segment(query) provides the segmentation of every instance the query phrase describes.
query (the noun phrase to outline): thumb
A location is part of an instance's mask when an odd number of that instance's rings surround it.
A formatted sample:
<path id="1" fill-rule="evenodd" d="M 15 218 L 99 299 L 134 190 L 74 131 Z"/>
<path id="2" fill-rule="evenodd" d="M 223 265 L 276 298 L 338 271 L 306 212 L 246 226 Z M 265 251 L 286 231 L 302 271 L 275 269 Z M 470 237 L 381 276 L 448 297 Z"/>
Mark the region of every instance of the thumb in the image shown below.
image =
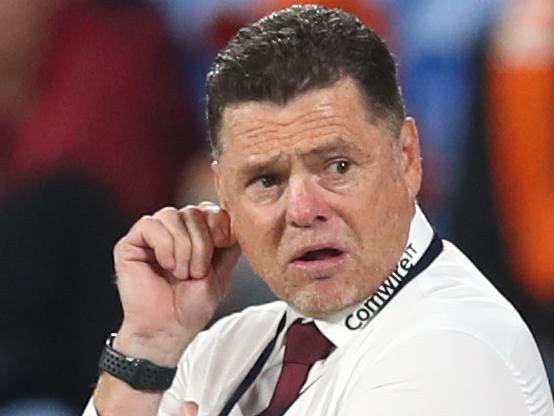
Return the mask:
<path id="1" fill-rule="evenodd" d="M 231 247 L 216 250 L 214 257 L 213 269 L 215 272 L 216 280 L 220 293 L 226 293 L 230 284 L 231 280 L 232 271 L 236 265 L 241 254 L 240 245 L 236 244 Z"/>
<path id="2" fill-rule="evenodd" d="M 214 267 L 215 271 L 219 274 L 226 274 L 234 268 L 241 254 L 241 247 L 236 243 L 228 248 L 217 249 L 214 255 Z"/>
<path id="3" fill-rule="evenodd" d="M 197 416 L 198 414 L 198 406 L 195 402 L 187 401 L 185 402 L 183 402 L 183 403 L 180 410 L 179 416 Z"/>

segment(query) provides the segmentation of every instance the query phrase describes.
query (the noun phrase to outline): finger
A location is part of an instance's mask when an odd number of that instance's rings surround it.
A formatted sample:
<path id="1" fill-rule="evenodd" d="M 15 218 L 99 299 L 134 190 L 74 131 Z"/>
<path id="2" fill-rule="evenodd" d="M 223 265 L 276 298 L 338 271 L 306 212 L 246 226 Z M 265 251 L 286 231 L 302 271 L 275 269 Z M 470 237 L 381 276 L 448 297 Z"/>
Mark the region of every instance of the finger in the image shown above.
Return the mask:
<path id="1" fill-rule="evenodd" d="M 171 207 L 167 207 L 155 213 L 154 218 L 159 220 L 173 236 L 174 246 L 174 255 L 176 263 L 174 272 L 174 276 L 179 279 L 184 280 L 189 277 L 189 266 L 192 249 L 191 239 L 179 212 L 176 208 Z"/>
<path id="2" fill-rule="evenodd" d="M 231 221 L 228 213 L 217 205 L 212 203 L 201 203 L 200 205 L 206 214 L 206 221 L 212 235 L 215 246 L 219 248 L 225 247 L 229 247 L 235 244 L 236 240 L 231 230 Z"/>
<path id="3" fill-rule="evenodd" d="M 138 221 L 131 229 L 127 235 L 121 241 L 122 246 L 127 244 L 136 248 L 147 249 L 152 249 L 154 253 L 157 262 L 163 269 L 172 271 L 175 267 L 174 248 L 174 243 L 172 234 L 168 231 L 160 221 L 150 216 L 145 216 Z M 132 247 L 128 247 L 125 251 L 125 257 L 133 252 Z"/>
<path id="4" fill-rule="evenodd" d="M 181 407 L 179 416 L 197 416 L 198 414 L 198 406 L 196 403 L 192 402 L 184 402 Z"/>
<path id="5" fill-rule="evenodd" d="M 155 255 L 154 250 L 150 248 L 140 247 L 133 245 L 127 244 L 126 253 L 125 259 L 129 261 L 135 261 L 147 263 L 157 263 Z"/>
<path id="6" fill-rule="evenodd" d="M 205 214 L 197 207 L 189 206 L 180 211 L 182 218 L 191 240 L 191 255 L 189 263 L 189 275 L 194 278 L 202 278 L 206 276 L 211 266 L 214 247 L 210 230 L 206 222 Z"/>
<path id="7" fill-rule="evenodd" d="M 219 205 L 218 204 L 211 201 L 203 201 L 198 204 L 198 207 L 203 210 L 208 210 L 212 209 L 219 210 L 221 209 Z"/>

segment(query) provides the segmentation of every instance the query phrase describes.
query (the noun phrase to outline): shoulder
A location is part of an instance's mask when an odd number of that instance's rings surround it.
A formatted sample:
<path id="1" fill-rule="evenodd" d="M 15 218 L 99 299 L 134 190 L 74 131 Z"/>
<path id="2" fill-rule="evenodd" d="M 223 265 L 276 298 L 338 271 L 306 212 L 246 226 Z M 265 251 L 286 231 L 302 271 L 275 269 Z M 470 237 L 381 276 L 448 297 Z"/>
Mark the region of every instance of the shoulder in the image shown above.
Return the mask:
<path id="1" fill-rule="evenodd" d="M 504 298 L 466 256 L 452 244 L 445 240 L 443 252 L 429 267 L 406 286 L 391 303 L 368 327 L 359 351 L 363 351 L 356 374 L 351 380 L 354 396 L 373 395 L 374 403 L 381 403 L 386 414 L 395 414 L 394 396 L 404 397 L 411 407 L 422 411 L 436 409 L 425 414 L 443 414 L 454 407 L 465 410 L 461 414 L 499 414 L 496 409 L 506 409 L 506 415 L 527 414 L 527 408 L 540 405 L 549 394 L 548 383 L 541 358 L 532 335 L 521 317 L 508 300 Z M 435 402 L 428 402 L 421 397 L 436 397 Z"/>
<path id="2" fill-rule="evenodd" d="M 460 415 L 483 415 L 500 414 L 511 416 L 528 414 L 547 415 L 550 408 L 548 382 L 535 352 L 527 360 L 536 362 L 525 368 L 518 368 L 504 358 L 488 343 L 466 332 L 448 329 L 438 329 L 420 333 L 391 347 L 366 371 L 357 371 L 350 384 L 348 411 L 344 414 L 359 414 L 360 409 L 371 407 L 375 414 L 399 415 L 407 413 L 433 415 L 451 414 Z"/>
<path id="3" fill-rule="evenodd" d="M 443 331 L 448 334 L 453 332 L 467 335 L 488 345 L 504 358 L 509 357 L 517 340 L 524 334 L 532 338 L 521 316 L 513 306 L 490 282 L 470 260 L 452 243 L 445 241 L 443 251 L 437 259 L 419 278 L 415 279 L 413 289 L 414 308 L 418 310 L 418 319 L 413 331 L 405 331 L 408 337 L 428 332 Z"/>
<path id="4" fill-rule="evenodd" d="M 451 355 L 452 361 L 461 362 L 463 357 L 479 359 L 479 355 L 488 358 L 492 354 L 507 367 L 520 368 L 530 367 L 524 356 L 531 357 L 537 362 L 541 362 L 533 336 L 517 311 L 496 289 L 465 255 L 452 244 L 445 241 L 443 251 L 431 265 L 407 285 L 364 331 L 363 347 L 373 350 L 371 363 L 375 364 L 380 358 L 419 356 L 413 366 L 423 365 L 426 358 L 437 358 Z M 435 351 L 430 356 L 426 351 Z"/>

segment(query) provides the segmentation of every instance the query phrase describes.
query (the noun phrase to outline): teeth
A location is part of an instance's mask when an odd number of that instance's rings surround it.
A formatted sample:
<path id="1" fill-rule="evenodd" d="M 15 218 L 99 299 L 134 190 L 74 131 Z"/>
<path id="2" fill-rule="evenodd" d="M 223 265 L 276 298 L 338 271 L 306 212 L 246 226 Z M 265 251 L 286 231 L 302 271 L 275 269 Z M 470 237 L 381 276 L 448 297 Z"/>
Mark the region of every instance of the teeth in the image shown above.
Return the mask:
<path id="1" fill-rule="evenodd" d="M 325 259 L 331 257 L 335 257 L 339 255 L 340 255 L 340 251 L 335 249 L 323 249 L 319 250 L 309 251 L 300 258 L 300 260 L 307 261 L 312 261 Z"/>

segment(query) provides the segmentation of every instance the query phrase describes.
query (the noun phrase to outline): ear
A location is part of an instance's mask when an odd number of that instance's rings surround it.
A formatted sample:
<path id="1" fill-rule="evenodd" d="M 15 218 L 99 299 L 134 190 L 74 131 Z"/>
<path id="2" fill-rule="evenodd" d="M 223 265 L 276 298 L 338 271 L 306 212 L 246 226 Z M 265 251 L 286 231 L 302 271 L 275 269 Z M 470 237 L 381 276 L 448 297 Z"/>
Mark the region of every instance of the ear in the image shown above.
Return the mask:
<path id="1" fill-rule="evenodd" d="M 400 137 L 401 165 L 401 173 L 406 183 L 411 198 L 415 199 L 421 187 L 422 177 L 421 152 L 420 150 L 419 137 L 415 121 L 412 117 L 407 117 L 405 120 L 401 130 Z"/>
<path id="2" fill-rule="evenodd" d="M 215 188 L 218 196 L 219 204 L 223 209 L 227 209 L 227 207 L 225 195 L 223 195 L 223 190 L 221 166 L 217 160 L 213 160 L 211 165 L 212 169 L 213 179 Z"/>

